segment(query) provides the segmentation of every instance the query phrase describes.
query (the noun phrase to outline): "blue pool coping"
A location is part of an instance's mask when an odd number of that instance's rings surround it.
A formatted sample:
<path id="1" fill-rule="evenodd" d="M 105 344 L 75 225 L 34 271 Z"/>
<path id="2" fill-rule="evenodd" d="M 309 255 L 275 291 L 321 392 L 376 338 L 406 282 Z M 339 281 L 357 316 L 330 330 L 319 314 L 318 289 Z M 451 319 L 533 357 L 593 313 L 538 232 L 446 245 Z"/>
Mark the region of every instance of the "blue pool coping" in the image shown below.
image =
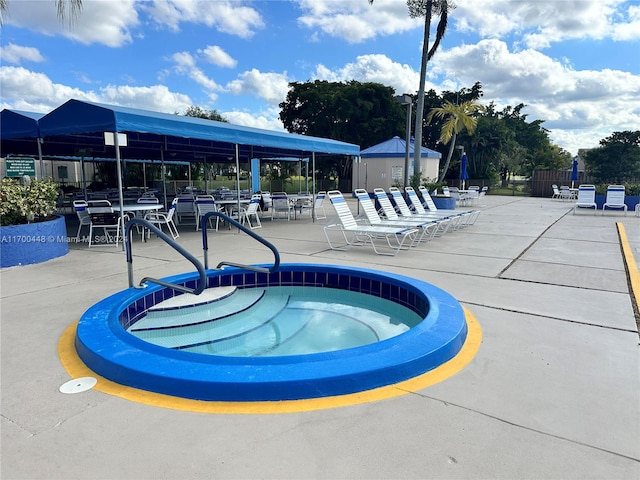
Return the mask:
<path id="1" fill-rule="evenodd" d="M 75 347 L 79 357 L 92 371 L 116 383 L 144 390 L 190 399 L 213 401 L 274 401 L 304 399 L 333 396 L 359 392 L 400 382 L 428 372 L 456 356 L 466 341 L 467 327 L 464 312 L 458 301 L 448 293 L 428 283 L 413 278 L 374 270 L 333 265 L 305 264 L 282 264 L 276 273 L 259 273 L 234 267 L 221 270 L 207 270 L 207 287 L 226 285 L 245 287 L 311 285 L 351 290 L 386 298 L 414 310 L 424 318 L 421 323 L 396 337 L 360 347 L 321 353 L 275 357 L 223 357 L 173 350 L 150 344 L 128 333 L 125 329 L 143 315 L 147 308 L 179 293 L 155 284 L 143 289 L 132 288 L 119 292 L 99 302 L 87 310 L 78 323 L 75 340 Z M 194 287 L 199 278 L 196 272 L 167 277 L 165 281 Z"/>

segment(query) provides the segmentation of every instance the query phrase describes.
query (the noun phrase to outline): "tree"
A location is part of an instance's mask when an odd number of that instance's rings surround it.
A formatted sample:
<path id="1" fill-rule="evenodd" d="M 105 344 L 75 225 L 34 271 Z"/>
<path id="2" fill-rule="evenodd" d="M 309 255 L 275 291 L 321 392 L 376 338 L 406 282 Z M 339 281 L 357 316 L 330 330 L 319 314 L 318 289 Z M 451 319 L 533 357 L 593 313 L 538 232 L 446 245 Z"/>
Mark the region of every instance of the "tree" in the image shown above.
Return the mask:
<path id="1" fill-rule="evenodd" d="M 450 144 L 445 165 L 438 179 L 438 183 L 442 181 L 447 173 L 455 146 L 457 136 L 461 131 L 465 130 L 472 136 L 477 124 L 476 114 L 483 111 L 484 107 L 473 100 L 457 105 L 447 101 L 440 107 L 432 108 L 427 117 L 427 122 L 429 122 L 434 118 L 439 118 L 444 120 L 441 131 L 440 140 L 443 144 Z"/>
<path id="2" fill-rule="evenodd" d="M 359 145 L 365 148 L 378 143 L 404 131 L 404 122 L 405 116 L 402 106 L 395 101 L 393 88 L 378 83 L 351 81 L 346 83 L 315 80 L 314 82 L 292 82 L 285 101 L 279 104 L 281 111 L 279 116 L 287 132 L 329 138 Z M 318 162 L 317 166 L 326 175 L 336 175 L 342 178 L 351 178 L 352 161 L 346 161 L 345 157 L 330 157 Z"/>
<path id="3" fill-rule="evenodd" d="M 450 0 L 407 0 L 408 11 L 411 18 L 416 18 L 425 17 L 423 44 L 416 114 L 414 134 L 416 148 L 414 148 L 414 171 L 417 173 L 421 172 L 421 159 L 422 133 L 424 112 L 425 92 L 426 74 L 428 61 L 431 59 L 437 50 L 445 34 L 448 24 L 448 17 L 449 11 L 455 8 L 455 4 Z M 436 36 L 433 44 L 429 50 L 429 42 L 431 23 L 433 15 L 440 16 L 436 31 Z M 368 0 L 371 5 L 373 0 Z"/>
<path id="4" fill-rule="evenodd" d="M 70 25 L 75 20 L 82 9 L 82 0 L 55 0 L 57 14 L 60 20 L 64 20 L 65 16 L 69 19 Z M 4 21 L 4 16 L 8 11 L 8 0 L 0 0 L 0 25 L 2 25 Z M 69 11 L 69 16 L 67 17 L 67 8 Z"/>
<path id="5" fill-rule="evenodd" d="M 640 176 L 640 130 L 635 131 L 627 131 L 617 132 L 599 141 L 600 147 L 585 151 L 583 155 L 588 172 L 597 182 L 606 183 L 621 183 L 632 178 Z"/>
<path id="6" fill-rule="evenodd" d="M 434 108 L 441 107 L 444 103 L 448 101 L 455 104 L 459 104 L 468 101 L 476 101 L 483 97 L 482 86 L 481 82 L 477 82 L 470 88 L 464 87 L 457 91 L 442 91 L 440 95 L 432 89 L 425 93 L 425 98 L 424 111 L 429 112 Z M 444 121 L 445 120 L 435 117 L 428 121 L 423 122 L 423 145 L 440 151 L 441 147 L 439 141 Z M 441 153 L 445 153 L 443 149 Z"/>
<path id="7" fill-rule="evenodd" d="M 221 115 L 218 111 L 214 109 L 210 110 L 205 110 L 200 107 L 196 106 L 191 106 L 187 108 L 183 116 L 187 116 L 212 120 L 217 121 L 228 123 L 228 120 Z"/>

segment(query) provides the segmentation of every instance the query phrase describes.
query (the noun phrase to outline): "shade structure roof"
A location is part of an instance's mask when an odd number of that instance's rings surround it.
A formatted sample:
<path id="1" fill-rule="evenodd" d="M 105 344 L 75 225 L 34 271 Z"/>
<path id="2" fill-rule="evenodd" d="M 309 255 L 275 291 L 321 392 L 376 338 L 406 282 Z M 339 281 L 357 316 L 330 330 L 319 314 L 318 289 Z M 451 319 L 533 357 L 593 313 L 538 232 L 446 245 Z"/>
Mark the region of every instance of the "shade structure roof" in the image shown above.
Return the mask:
<path id="1" fill-rule="evenodd" d="M 38 120 L 45 115 L 40 113 L 21 111 L 17 110 L 3 109 L 0 113 L 0 137 L 3 139 L 28 138 L 39 138 L 39 131 Z"/>
<path id="2" fill-rule="evenodd" d="M 312 153 L 336 155 L 360 155 L 360 146 L 334 140 L 240 126 L 211 120 L 82 101 L 72 99 L 39 119 L 40 136 L 44 138 L 43 155 L 77 155 L 80 149 L 88 156 L 113 157 L 114 147 L 104 145 L 104 132 L 118 132 L 127 134 L 127 146 L 120 148 L 122 157 L 155 160 L 170 160 L 224 162 L 234 159 L 237 147 L 240 158 L 307 157 Z"/>
<path id="3" fill-rule="evenodd" d="M 406 141 L 396 135 L 395 137 L 361 151 L 361 157 L 366 158 L 404 158 L 406 149 Z M 421 157 L 426 158 L 441 158 L 441 153 L 422 146 L 421 153 Z M 411 158 L 414 154 L 414 143 L 412 138 L 409 151 Z"/>

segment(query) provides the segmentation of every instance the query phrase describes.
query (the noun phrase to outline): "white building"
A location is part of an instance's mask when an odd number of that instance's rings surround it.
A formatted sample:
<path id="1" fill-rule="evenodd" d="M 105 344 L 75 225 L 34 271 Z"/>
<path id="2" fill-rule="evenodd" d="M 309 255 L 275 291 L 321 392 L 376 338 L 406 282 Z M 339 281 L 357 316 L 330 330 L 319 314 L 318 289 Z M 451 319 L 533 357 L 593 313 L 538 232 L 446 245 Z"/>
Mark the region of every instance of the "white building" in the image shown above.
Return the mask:
<path id="1" fill-rule="evenodd" d="M 406 141 L 397 136 L 361 151 L 361 162 L 354 164 L 352 177 L 353 183 L 353 188 L 364 188 L 369 191 L 375 188 L 382 188 L 386 190 L 395 185 L 402 185 L 404 181 L 404 172 Z M 422 147 L 421 153 L 422 178 L 437 179 L 439 170 L 439 164 L 441 156 L 439 152 Z M 414 174 L 414 145 L 413 140 L 410 144 L 408 179 Z"/>

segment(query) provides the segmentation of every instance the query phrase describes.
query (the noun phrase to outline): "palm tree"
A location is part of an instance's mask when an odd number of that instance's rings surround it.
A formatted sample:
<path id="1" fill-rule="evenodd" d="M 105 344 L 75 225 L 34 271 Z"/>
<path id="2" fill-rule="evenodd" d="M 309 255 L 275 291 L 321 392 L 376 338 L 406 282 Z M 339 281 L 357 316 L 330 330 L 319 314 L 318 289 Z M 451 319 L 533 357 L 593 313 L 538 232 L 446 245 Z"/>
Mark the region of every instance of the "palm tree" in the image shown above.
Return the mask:
<path id="1" fill-rule="evenodd" d="M 55 0 L 57 11 L 58 17 L 62 20 L 66 17 L 67 11 L 67 6 L 70 12 L 69 18 L 69 22 L 72 23 L 80 12 L 82 8 L 82 0 Z M 4 24 L 3 23 L 4 16 L 8 11 L 8 0 L 0 0 L 0 25 Z"/>
<path id="2" fill-rule="evenodd" d="M 475 115 L 484 111 L 484 106 L 480 105 L 474 100 L 470 100 L 457 105 L 447 101 L 440 107 L 432 108 L 427 117 L 427 123 L 431 123 L 434 118 L 438 118 L 444 120 L 441 130 L 440 142 L 444 144 L 450 143 L 449 149 L 446 162 L 437 182 L 442 182 L 448 170 L 455 146 L 457 135 L 465 129 L 469 135 L 472 135 L 477 125 L 477 119 Z"/>
<path id="3" fill-rule="evenodd" d="M 456 4 L 451 0 L 407 0 L 407 4 L 409 12 L 409 17 L 414 18 L 425 17 L 425 21 L 419 86 L 417 99 L 416 116 L 414 133 L 416 149 L 414 147 L 414 172 L 417 173 L 421 172 L 421 154 L 423 121 L 425 97 L 425 89 L 427 65 L 428 61 L 432 58 L 439 46 L 448 26 L 448 17 L 449 11 L 454 9 Z M 431 22 L 434 15 L 439 16 L 439 20 L 436 30 L 436 36 L 433 44 L 429 50 L 429 42 Z M 374 0 L 368 0 L 371 5 Z"/>

